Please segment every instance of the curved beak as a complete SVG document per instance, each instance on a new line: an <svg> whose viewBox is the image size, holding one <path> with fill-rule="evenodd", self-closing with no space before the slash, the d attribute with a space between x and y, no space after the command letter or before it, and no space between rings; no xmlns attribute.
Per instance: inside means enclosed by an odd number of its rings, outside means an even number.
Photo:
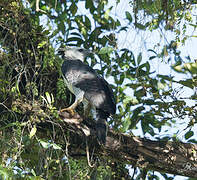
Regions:
<svg viewBox="0 0 197 180"><path fill-rule="evenodd" d="M58 56L59 55L63 55L65 50L68 48L58 48L57 51Z"/></svg>
<svg viewBox="0 0 197 180"><path fill-rule="evenodd" d="M90 50L87 49L85 50L87 55L94 55L94 52Z"/></svg>

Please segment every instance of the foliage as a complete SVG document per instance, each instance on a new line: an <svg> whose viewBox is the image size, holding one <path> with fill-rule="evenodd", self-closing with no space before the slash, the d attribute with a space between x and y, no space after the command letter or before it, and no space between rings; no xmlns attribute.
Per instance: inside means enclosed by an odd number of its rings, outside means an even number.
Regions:
<svg viewBox="0 0 197 180"><path fill-rule="evenodd" d="M105 77L110 77L117 103L117 114L109 121L109 125L117 132L132 134L134 129L141 129L143 134L154 139L166 139L177 140L174 136L158 136L164 126L171 127L179 121L183 122L187 118L189 123L185 127L185 141L195 142L193 128L196 123L196 115L197 111L195 104L191 106L186 103L185 99L180 96L181 87L195 89L197 84L197 64L193 59L182 57L178 47L190 38L186 33L188 26L196 29L191 12L195 7L193 3L185 2L181 4L179 0L167 1L131 1L130 5L134 12L125 11L126 25L111 14L113 6L109 6L107 0L102 0L97 3L91 0L82 1L76 0L69 1L45 0L30 0L24 1L18 0L0 1L0 120L1 126L0 131L1 141L0 150L1 154L0 165L0 173L2 178L13 179L22 178L31 179L60 178L91 179L128 178L128 170L126 164L116 164L105 157L98 159L96 168L92 169L88 166L85 158L74 159L69 155L68 148L64 145L69 143L69 133L64 134L63 127L58 123L62 121L58 115L58 109L71 104L73 97L64 86L60 73L61 59L55 54L55 49L61 45L81 46L94 51L97 55L91 59L90 65L95 68L99 68L98 72ZM143 51L136 55L133 49L127 48L119 48L117 34L123 32L127 32L131 26L144 31L154 31L161 28L176 34L169 44L160 45L160 50L148 49L151 54L149 58L143 57ZM151 65L152 61L166 61L171 65L171 69L178 73L187 75L187 77L178 81L173 76L156 73ZM196 104L196 91L188 98ZM158 178L154 173L147 172L149 179ZM79 7L83 5L88 13L82 12ZM174 89L173 84L181 85L180 89ZM139 170L137 177L141 177L144 172ZM170 179L168 175L163 175L166 179ZM49 128L43 128L42 124ZM117 1L117 5L121 2Z"/></svg>

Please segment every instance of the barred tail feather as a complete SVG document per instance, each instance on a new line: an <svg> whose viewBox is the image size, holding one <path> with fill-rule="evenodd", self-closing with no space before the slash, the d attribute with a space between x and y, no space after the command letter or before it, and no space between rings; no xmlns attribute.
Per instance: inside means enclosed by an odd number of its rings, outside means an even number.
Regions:
<svg viewBox="0 0 197 180"><path fill-rule="evenodd" d="M97 137L100 144L104 144L106 143L107 129L107 125L106 121L109 116L109 114L104 112L103 110L97 109L96 118L97 121L96 128Z"/></svg>
<svg viewBox="0 0 197 180"><path fill-rule="evenodd" d="M96 129L97 137L100 144L105 144L106 143L107 129L106 120L104 119L99 119L97 120Z"/></svg>

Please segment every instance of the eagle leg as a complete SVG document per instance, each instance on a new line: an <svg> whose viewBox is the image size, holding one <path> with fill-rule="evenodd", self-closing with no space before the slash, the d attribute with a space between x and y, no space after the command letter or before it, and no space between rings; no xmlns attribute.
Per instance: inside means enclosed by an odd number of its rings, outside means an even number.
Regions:
<svg viewBox="0 0 197 180"><path fill-rule="evenodd" d="M74 116L75 112L75 109L79 103L80 104L83 100L84 92L82 91L80 92L76 95L75 102L70 106L66 108L61 109L60 112L62 112L66 111L70 114L72 115L70 116Z"/></svg>
<svg viewBox="0 0 197 180"><path fill-rule="evenodd" d="M83 101L84 113L83 112L84 117L88 117L90 113L91 107L90 103L87 101Z"/></svg>
<svg viewBox="0 0 197 180"><path fill-rule="evenodd" d="M61 113L65 111L66 111L70 114L72 115L70 116L74 116L75 112L73 106L72 108L73 103L72 105L66 108L61 109L60 111Z"/></svg>

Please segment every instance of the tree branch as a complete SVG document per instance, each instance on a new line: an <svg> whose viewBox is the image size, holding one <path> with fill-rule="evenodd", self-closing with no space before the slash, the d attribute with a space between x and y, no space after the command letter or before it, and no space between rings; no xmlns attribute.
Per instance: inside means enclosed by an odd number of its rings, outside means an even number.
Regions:
<svg viewBox="0 0 197 180"><path fill-rule="evenodd" d="M116 133L111 129L108 133L105 146L99 147L101 148L95 147L99 150L95 153L107 156L115 161L119 161L124 163L133 165L135 167L144 168L150 170L155 170L161 172L191 177L197 177L197 145L179 142L163 141L155 141L144 138L135 137L124 134ZM79 117L74 120L69 122L68 117L63 117L64 121L71 126L76 128L72 135L74 139L79 139L74 143L79 143L78 145L81 145L81 143L84 139L84 134L81 132L89 132L89 140L90 148L93 148L93 146L100 146L96 143L95 128L95 124L91 128L83 124L88 120ZM83 150L85 151L85 146L80 146L84 148Z"/></svg>

